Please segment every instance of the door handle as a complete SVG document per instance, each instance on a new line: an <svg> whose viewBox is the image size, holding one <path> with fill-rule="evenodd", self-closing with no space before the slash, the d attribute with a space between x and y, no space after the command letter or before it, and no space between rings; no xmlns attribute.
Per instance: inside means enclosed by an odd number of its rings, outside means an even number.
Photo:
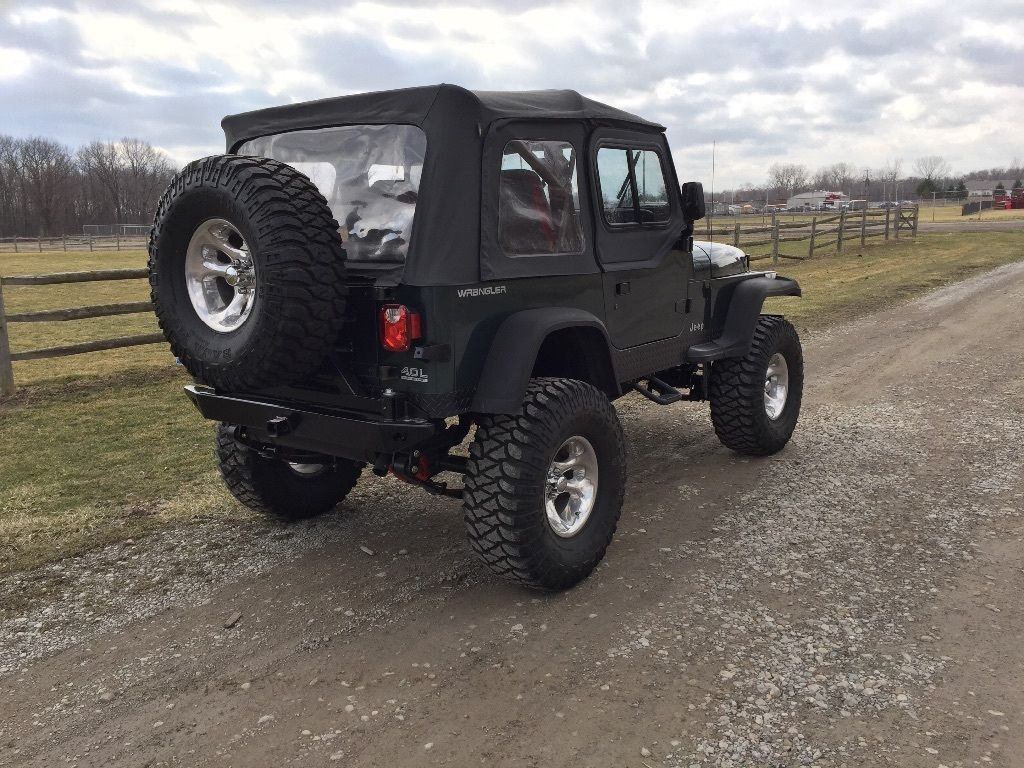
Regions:
<svg viewBox="0 0 1024 768"><path fill-rule="evenodd" d="M626 281L615 284L615 289L616 295L626 295L630 294L630 282Z"/></svg>

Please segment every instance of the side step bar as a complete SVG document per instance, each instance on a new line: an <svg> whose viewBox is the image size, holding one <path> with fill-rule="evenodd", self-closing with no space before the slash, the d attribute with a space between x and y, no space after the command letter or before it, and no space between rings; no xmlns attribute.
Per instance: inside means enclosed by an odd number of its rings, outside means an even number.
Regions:
<svg viewBox="0 0 1024 768"><path fill-rule="evenodd" d="M688 399L688 395L656 377L652 376L647 379L647 387L639 382L634 382L631 388L641 394L648 399L660 405L669 405L684 399Z"/></svg>

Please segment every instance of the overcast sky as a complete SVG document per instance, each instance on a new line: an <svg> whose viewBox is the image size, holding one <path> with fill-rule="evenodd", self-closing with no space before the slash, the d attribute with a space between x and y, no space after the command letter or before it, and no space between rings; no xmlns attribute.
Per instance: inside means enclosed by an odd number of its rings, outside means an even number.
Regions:
<svg viewBox="0 0 1024 768"><path fill-rule="evenodd" d="M717 140L717 187L763 180L771 162L801 162L813 168L839 160L874 169L899 156L908 169L919 155L943 154L957 171L1007 164L1024 151L1024 0L971 1L963 0L820 2L735 1L546 3L529 0L479 2L467 5L388 1L347 4L317 0L226 2L182 0L63 2L0 0L0 133L51 136L73 146L95 138L138 136L166 150L179 163L224 149L219 123L223 114L346 93L445 82L486 89L570 88L666 124L681 178L710 182L712 140Z"/></svg>

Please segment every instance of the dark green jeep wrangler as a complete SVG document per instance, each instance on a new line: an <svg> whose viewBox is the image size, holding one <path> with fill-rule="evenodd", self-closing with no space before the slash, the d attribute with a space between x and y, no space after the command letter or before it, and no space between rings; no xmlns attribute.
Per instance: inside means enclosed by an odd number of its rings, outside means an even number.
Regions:
<svg viewBox="0 0 1024 768"><path fill-rule="evenodd" d="M229 153L192 162L176 177L160 201L149 247L153 302L173 351L198 382L186 391L204 416L217 421L217 456L232 494L253 509L291 520L330 511L353 488L365 464L433 493L461 497L470 545L493 571L529 586L561 590L583 579L603 557L620 516L626 475L624 436L611 401L632 390L663 406L683 400L709 400L715 430L726 447L755 456L779 451L796 426L803 387L802 353L796 330L780 316L760 314L766 296L800 295L798 284L769 272L751 272L739 249L693 241L694 222L704 216L704 192L697 182L679 186L663 127L569 91L479 92L445 85L341 97L230 116L223 121ZM458 489L437 479L447 473L462 476ZM452 452L474 431L467 457Z"/></svg>

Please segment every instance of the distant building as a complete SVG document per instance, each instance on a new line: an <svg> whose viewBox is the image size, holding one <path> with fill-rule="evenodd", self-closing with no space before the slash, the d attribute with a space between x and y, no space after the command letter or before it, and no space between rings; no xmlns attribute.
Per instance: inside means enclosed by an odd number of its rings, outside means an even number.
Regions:
<svg viewBox="0 0 1024 768"><path fill-rule="evenodd" d="M1001 185L1007 191L1011 190L1016 182L1016 179L995 179L991 180L974 180L966 181L965 184L968 193L968 197L975 198L991 198L997 186Z"/></svg>
<svg viewBox="0 0 1024 768"><path fill-rule="evenodd" d="M817 209L839 207L841 203L845 202L849 200L849 196L841 192L837 192L822 190L805 192L794 195L787 200L787 208L801 207L808 207L813 209Z"/></svg>

